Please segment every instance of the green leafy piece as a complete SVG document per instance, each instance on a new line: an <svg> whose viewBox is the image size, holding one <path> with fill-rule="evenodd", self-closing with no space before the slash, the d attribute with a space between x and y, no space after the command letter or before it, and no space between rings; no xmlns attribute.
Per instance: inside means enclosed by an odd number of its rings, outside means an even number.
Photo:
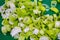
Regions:
<svg viewBox="0 0 60 40"><path fill-rule="evenodd" d="M19 36L18 40L24 40L25 38L25 34L24 33L20 33L20 38Z"/></svg>
<svg viewBox="0 0 60 40"><path fill-rule="evenodd" d="M37 37L35 37L34 40L39 40L39 38Z"/></svg>
<svg viewBox="0 0 60 40"><path fill-rule="evenodd" d="M10 23L7 21L9 20L5 19L2 21L2 25L6 25Z"/></svg>
<svg viewBox="0 0 60 40"><path fill-rule="evenodd" d="M13 24L14 22L13 26L18 26L18 21L14 21Z"/></svg>
<svg viewBox="0 0 60 40"><path fill-rule="evenodd" d="M38 35L31 35L30 37L34 39L34 40L38 40L40 39L36 36Z"/></svg>
<svg viewBox="0 0 60 40"><path fill-rule="evenodd" d="M17 19L15 16L11 15L9 16L9 20L13 22L14 21Z"/></svg>
<svg viewBox="0 0 60 40"><path fill-rule="evenodd" d="M47 30L47 34L54 40L56 39L56 35L55 31L51 30Z"/></svg>
<svg viewBox="0 0 60 40"><path fill-rule="evenodd" d="M25 34L26 38L27 39L31 34L32 36L32 31L30 31Z"/></svg>
<svg viewBox="0 0 60 40"><path fill-rule="evenodd" d="M20 36L18 40L24 40L26 38L24 36Z"/></svg>
<svg viewBox="0 0 60 40"><path fill-rule="evenodd" d="M7 32L7 30L5 26L4 25L1 29L2 32L5 36Z"/></svg>
<svg viewBox="0 0 60 40"><path fill-rule="evenodd" d="M50 23L49 25L48 23L48 28L51 29L54 27L54 23Z"/></svg>
<svg viewBox="0 0 60 40"><path fill-rule="evenodd" d="M5 26L7 31L10 32L11 30L11 29L10 25L3 25Z"/></svg>
<svg viewBox="0 0 60 40"><path fill-rule="evenodd" d="M32 31L34 28L33 23L31 24L29 24L30 31Z"/></svg>
<svg viewBox="0 0 60 40"><path fill-rule="evenodd" d="M27 24L31 24L32 23L32 19L31 18L27 16L27 18L26 16L23 20L23 22Z"/></svg>

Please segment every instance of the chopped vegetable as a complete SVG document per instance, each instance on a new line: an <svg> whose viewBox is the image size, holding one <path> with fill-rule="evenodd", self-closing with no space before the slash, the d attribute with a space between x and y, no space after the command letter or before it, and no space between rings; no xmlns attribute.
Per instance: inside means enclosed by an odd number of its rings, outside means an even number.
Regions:
<svg viewBox="0 0 60 40"><path fill-rule="evenodd" d="M58 0L58 2L56 0L52 0L51 3L51 5L50 6L46 4L43 3L43 0L38 0L40 1L34 0L33 2L30 0L25 1L27 0L5 0L5 4L4 5L0 7L0 11L3 21L2 20L2 25L3 25L1 29L2 33L5 35L8 33L6 32L10 32L10 35L16 39L19 40L24 40L30 37L30 40L55 40L56 39L56 35L59 40L60 40L60 32L59 34L60 30L59 27L60 29L60 14L58 8L56 8L56 7L58 3L59 2L60 2L60 0ZM49 12L50 10L55 13L53 15L47 14L44 15L44 13ZM57 14L55 14L56 12ZM58 16L56 15L58 14Z"/></svg>

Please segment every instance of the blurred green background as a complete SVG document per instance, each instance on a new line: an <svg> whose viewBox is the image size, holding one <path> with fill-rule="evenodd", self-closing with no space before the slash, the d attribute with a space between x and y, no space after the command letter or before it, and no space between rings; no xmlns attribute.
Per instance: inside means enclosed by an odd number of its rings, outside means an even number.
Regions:
<svg viewBox="0 0 60 40"><path fill-rule="evenodd" d="M1 31L2 23L1 25L2 21L2 18L0 13L0 40L14 40L16 39L12 38L10 34L8 32L7 35L3 35ZM49 7L51 4L51 0L43 0L43 4L47 4ZM51 11L51 10L47 12L44 13L46 14L50 14L51 15L55 13ZM5 2L4 1L6 0L0 0L0 6L2 6ZM60 10L60 4L58 3L56 7Z"/></svg>

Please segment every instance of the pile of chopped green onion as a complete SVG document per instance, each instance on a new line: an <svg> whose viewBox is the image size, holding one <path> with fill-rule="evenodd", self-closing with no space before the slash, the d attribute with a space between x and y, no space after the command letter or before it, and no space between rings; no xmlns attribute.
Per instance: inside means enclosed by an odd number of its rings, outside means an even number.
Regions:
<svg viewBox="0 0 60 40"><path fill-rule="evenodd" d="M4 5L0 7L0 11L3 21L2 20L2 25L3 25L1 29L3 34L5 35L9 32L11 36L18 40L24 40L28 38L29 36L30 38L30 40L55 40L56 38L60 40L60 13L58 12L60 12L56 7L57 4L60 3L60 0L55 1L57 0L52 0L51 3L51 7L50 7L46 4L41 3L44 1L42 0L38 0L40 1L34 0L35 1L27 0L5 0L5 4ZM44 15L45 12L50 10L54 12L54 14L53 15L49 15L49 14Z"/></svg>

